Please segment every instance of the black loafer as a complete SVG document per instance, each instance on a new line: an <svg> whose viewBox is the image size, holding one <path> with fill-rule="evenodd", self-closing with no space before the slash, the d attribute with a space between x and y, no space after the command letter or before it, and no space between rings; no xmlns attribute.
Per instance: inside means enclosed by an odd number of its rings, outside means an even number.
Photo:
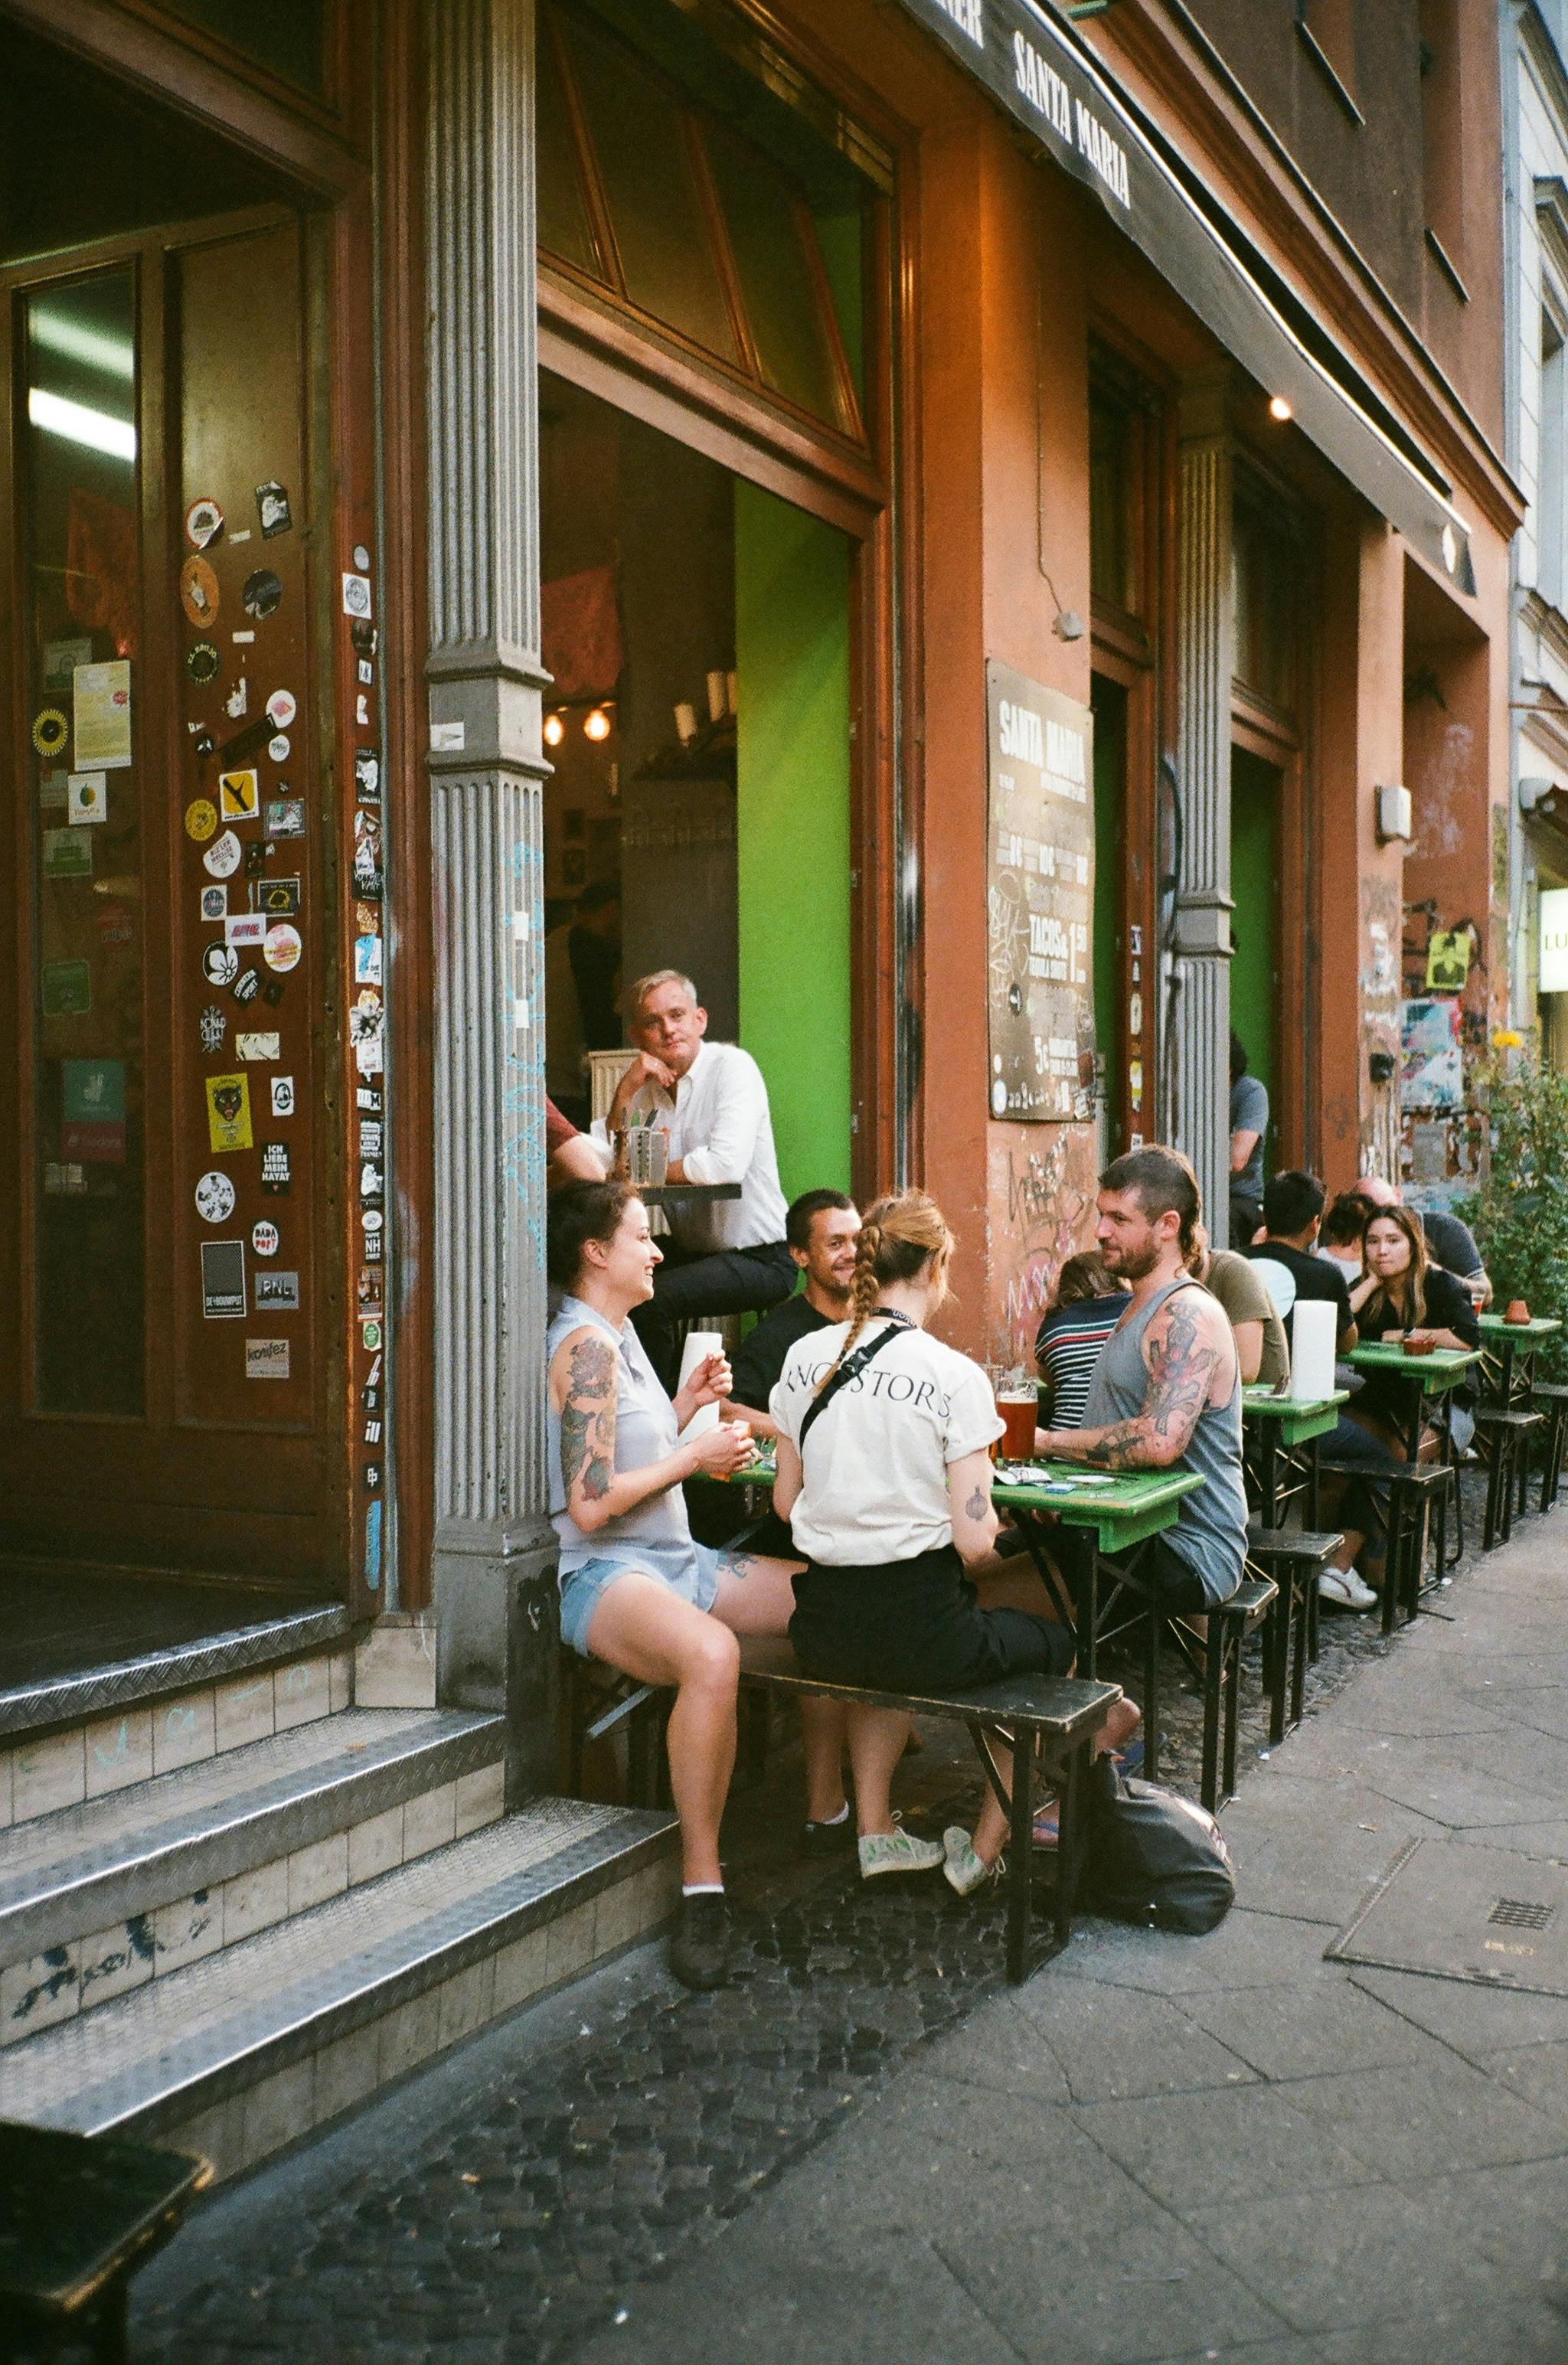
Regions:
<svg viewBox="0 0 1568 2365"><path fill-rule="evenodd" d="M722 1987L728 1979L734 1948L726 1898L722 1892L708 1892L682 1898L678 1924L670 1943L669 1966L676 1978L692 1990L708 1990Z"/></svg>
<svg viewBox="0 0 1568 2365"><path fill-rule="evenodd" d="M809 1859L836 1856L852 1849L857 1837L854 1813L847 1813L837 1821L806 1821L803 1826L801 1845L801 1855Z"/></svg>

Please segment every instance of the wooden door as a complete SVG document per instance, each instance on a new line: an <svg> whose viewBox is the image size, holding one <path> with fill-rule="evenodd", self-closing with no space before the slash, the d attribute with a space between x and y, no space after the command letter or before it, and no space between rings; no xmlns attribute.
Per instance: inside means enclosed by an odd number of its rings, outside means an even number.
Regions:
<svg viewBox="0 0 1568 2365"><path fill-rule="evenodd" d="M343 1570L340 1259L329 1214L335 1195L329 1021L336 1002L330 834L321 785L330 772L330 590L311 543L319 500L312 432L307 250L299 220L255 217L114 244L5 276L0 322L13 397L0 458L13 588L0 691L13 890L0 908L12 937L0 968L0 1022L15 1056L0 1057L0 1548L118 1565L194 1568L338 1586Z"/></svg>

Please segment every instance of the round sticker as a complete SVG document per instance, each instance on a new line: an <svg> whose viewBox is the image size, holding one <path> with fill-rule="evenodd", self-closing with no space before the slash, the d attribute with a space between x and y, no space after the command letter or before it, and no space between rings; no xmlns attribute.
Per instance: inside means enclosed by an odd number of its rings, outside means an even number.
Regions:
<svg viewBox="0 0 1568 2365"><path fill-rule="evenodd" d="M1008 1097L1005 1082L999 1078L992 1082L991 1093L991 1102L993 1117L1000 1118L1005 1115Z"/></svg>
<svg viewBox="0 0 1568 2365"><path fill-rule="evenodd" d="M233 1210L236 1196L234 1187L227 1173L215 1170L203 1174L196 1187L195 1196L197 1211L205 1222L216 1224L226 1220Z"/></svg>
<svg viewBox="0 0 1568 2365"><path fill-rule="evenodd" d="M57 756L65 748L69 734L69 726L66 715L59 709L46 708L38 714L33 723L31 735L34 747L41 756Z"/></svg>
<svg viewBox="0 0 1568 2365"><path fill-rule="evenodd" d="M368 1208L362 1211L362 1226L366 1233L379 1232L383 1228L384 1215L382 1210L375 1208Z"/></svg>
<svg viewBox="0 0 1568 2365"><path fill-rule="evenodd" d="M266 620L275 612L282 598L282 584L273 570L263 568L253 572L246 578L241 594L241 600L246 612L257 620Z"/></svg>
<svg viewBox="0 0 1568 2365"><path fill-rule="evenodd" d="M352 555L353 566L361 573L368 572L371 563L369 550L363 544L355 544L353 550Z"/></svg>
<svg viewBox="0 0 1568 2365"><path fill-rule="evenodd" d="M374 1351L380 1348L382 1341L381 1322L375 1320L362 1321L362 1344L366 1351Z"/></svg>
<svg viewBox="0 0 1568 2365"><path fill-rule="evenodd" d="M291 743L287 735L279 733L269 741L267 751L269 758L279 765L289 758Z"/></svg>
<svg viewBox="0 0 1568 2365"><path fill-rule="evenodd" d="M216 807L207 799L196 799L186 806L185 816L185 825L187 835L196 842L204 842L211 837L217 826L218 817Z"/></svg>
<svg viewBox="0 0 1568 2365"><path fill-rule="evenodd" d="M280 1236L276 1226L270 1221L263 1219L256 1222L252 1229L251 1241L252 1250L258 1257L270 1258L275 1255L280 1244Z"/></svg>
<svg viewBox="0 0 1568 2365"><path fill-rule="evenodd" d="M238 868L242 857L241 843L231 830L226 830L214 843L204 857L204 866L211 876L221 879L230 878Z"/></svg>
<svg viewBox="0 0 1568 2365"><path fill-rule="evenodd" d="M202 958L204 974L211 984L218 987L229 985L237 975L239 967L238 955L232 947L221 942L215 942L205 947Z"/></svg>
<svg viewBox="0 0 1568 2365"><path fill-rule="evenodd" d="M263 951L267 966L281 974L286 974L296 967L301 956L302 941L298 930L289 923L279 923L267 929Z"/></svg>
<svg viewBox="0 0 1568 2365"><path fill-rule="evenodd" d="M196 642L187 652L185 660L186 671L193 682L203 686L211 682L219 671L220 658L217 646L208 640Z"/></svg>
<svg viewBox="0 0 1568 2365"><path fill-rule="evenodd" d="M280 732L285 730L294 722L297 712L297 702L292 693L286 689L277 689L267 699L265 710L270 719Z"/></svg>
<svg viewBox="0 0 1568 2365"><path fill-rule="evenodd" d="M180 579L181 603L187 618L194 625L209 627L216 622L219 610L219 593L217 577L209 562L198 555L188 559L182 568Z"/></svg>
<svg viewBox="0 0 1568 2365"><path fill-rule="evenodd" d="M185 527L187 539L196 551L204 551L221 535L224 521L222 510L217 501L208 496L195 500L185 513Z"/></svg>

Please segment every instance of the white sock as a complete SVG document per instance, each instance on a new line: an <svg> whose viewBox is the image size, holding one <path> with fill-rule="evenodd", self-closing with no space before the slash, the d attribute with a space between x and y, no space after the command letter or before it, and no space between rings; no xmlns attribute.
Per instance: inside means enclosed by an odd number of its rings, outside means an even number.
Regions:
<svg viewBox="0 0 1568 2365"><path fill-rule="evenodd" d="M837 1814L828 1818L812 1819L819 1827L834 1827L846 1823L849 1815L849 1807L847 1799Z"/></svg>
<svg viewBox="0 0 1568 2365"><path fill-rule="evenodd" d="M721 1895L724 1893L722 1881L716 1883L683 1884L682 1895L687 1898L701 1895Z"/></svg>

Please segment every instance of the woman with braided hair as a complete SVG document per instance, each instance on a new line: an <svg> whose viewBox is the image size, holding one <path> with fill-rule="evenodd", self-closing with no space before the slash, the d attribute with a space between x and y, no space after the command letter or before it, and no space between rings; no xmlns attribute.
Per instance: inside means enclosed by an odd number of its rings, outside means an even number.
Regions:
<svg viewBox="0 0 1568 2365"><path fill-rule="evenodd" d="M985 1373L969 1359L929 1335L926 1326L945 1300L954 1239L936 1205L921 1192L886 1196L868 1211L858 1238L850 1321L813 1333L792 1348L768 1407L778 1426L776 1505L807 1564L797 1576L790 1637L802 1665L818 1676L902 1690L969 1688L1021 1673L1065 1673L1072 1663L1073 1639L1062 1625L1016 1608L982 1610L967 1570L989 1557L997 1531L989 1448L1003 1429ZM938 1867L961 1896L975 1890L994 1873L1007 1829L1005 1812L989 1788L973 1837L950 1828L940 1847L896 1829L888 1793L911 1726L903 1711L850 1709L848 1725L863 1878Z"/></svg>

